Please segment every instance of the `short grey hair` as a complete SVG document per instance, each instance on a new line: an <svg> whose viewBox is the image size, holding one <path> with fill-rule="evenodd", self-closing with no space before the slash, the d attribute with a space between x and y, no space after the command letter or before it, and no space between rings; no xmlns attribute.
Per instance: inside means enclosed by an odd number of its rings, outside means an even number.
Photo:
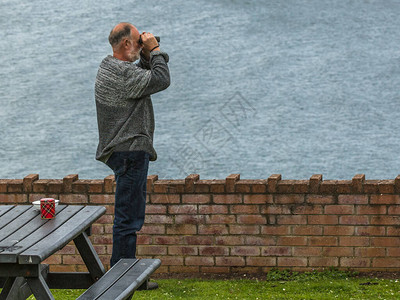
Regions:
<svg viewBox="0 0 400 300"><path fill-rule="evenodd" d="M131 34L131 25L127 23L128 24L125 24L121 30L111 30L108 40L109 40L109 42L113 48L117 46L123 39L124 38L130 38Z"/></svg>

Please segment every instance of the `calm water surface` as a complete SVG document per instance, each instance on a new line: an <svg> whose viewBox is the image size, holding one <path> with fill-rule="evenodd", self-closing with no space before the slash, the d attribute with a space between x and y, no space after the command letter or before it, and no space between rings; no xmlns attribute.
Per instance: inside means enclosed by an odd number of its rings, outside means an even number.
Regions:
<svg viewBox="0 0 400 300"><path fill-rule="evenodd" d="M131 21L141 31L149 31L161 36L161 47L170 55L171 87L153 97L156 119L155 145L159 159L151 164L149 174L158 174L160 178L182 178L191 173L199 173L202 179L223 178L232 173L240 173L242 178L265 178L274 173L281 173L284 179L303 179L317 173L323 174L325 179L349 179L358 173L365 173L367 179L394 178L400 173L399 151L400 99L400 0L371 0L331 1L327 0L243 1L236 0L206 1L62 1L38 0L32 1L0 0L0 178L21 178L31 173L39 173L41 178L60 178L77 172L81 178L102 178L112 173L107 167L94 159L98 136L94 100L94 81L100 60L112 52L106 39L110 30L119 21Z"/></svg>

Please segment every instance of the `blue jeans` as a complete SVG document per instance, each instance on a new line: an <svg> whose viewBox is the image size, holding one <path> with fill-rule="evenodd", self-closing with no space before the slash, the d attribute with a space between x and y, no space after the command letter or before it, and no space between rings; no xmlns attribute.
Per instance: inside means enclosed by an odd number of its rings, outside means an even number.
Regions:
<svg viewBox="0 0 400 300"><path fill-rule="evenodd" d="M112 254L110 262L111 266L115 265L121 258L136 258L136 243L137 237L136 232L140 230L144 224L146 199L146 187L149 162L149 154L143 151L131 151L129 152L114 152L108 160L107 165L114 171L116 183L115 202L115 212L113 228L113 243Z"/></svg>

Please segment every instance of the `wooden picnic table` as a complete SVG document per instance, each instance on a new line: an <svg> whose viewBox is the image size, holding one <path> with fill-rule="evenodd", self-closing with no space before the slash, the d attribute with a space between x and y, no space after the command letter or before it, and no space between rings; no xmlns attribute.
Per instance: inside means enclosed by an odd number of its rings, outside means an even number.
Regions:
<svg viewBox="0 0 400 300"><path fill-rule="evenodd" d="M91 226L106 210L104 206L59 205L56 210L56 218L48 220L41 220L40 212L31 205L0 205L0 279L3 278L3 289L0 295L0 299L10 299L15 300L26 299L32 292L37 299L46 300L54 299L49 288L60 288L65 289L81 288L86 289L105 274L105 269L88 237ZM53 273L48 271L48 266L40 263L73 240L89 272L77 273Z"/></svg>

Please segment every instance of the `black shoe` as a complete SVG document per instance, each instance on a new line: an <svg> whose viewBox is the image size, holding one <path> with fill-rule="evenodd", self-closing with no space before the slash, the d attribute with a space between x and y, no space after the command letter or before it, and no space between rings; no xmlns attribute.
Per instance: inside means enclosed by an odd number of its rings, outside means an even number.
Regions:
<svg viewBox="0 0 400 300"><path fill-rule="evenodd" d="M157 283L158 282L151 282L148 280L147 280L137 289L140 290L154 290L158 288L159 287Z"/></svg>

